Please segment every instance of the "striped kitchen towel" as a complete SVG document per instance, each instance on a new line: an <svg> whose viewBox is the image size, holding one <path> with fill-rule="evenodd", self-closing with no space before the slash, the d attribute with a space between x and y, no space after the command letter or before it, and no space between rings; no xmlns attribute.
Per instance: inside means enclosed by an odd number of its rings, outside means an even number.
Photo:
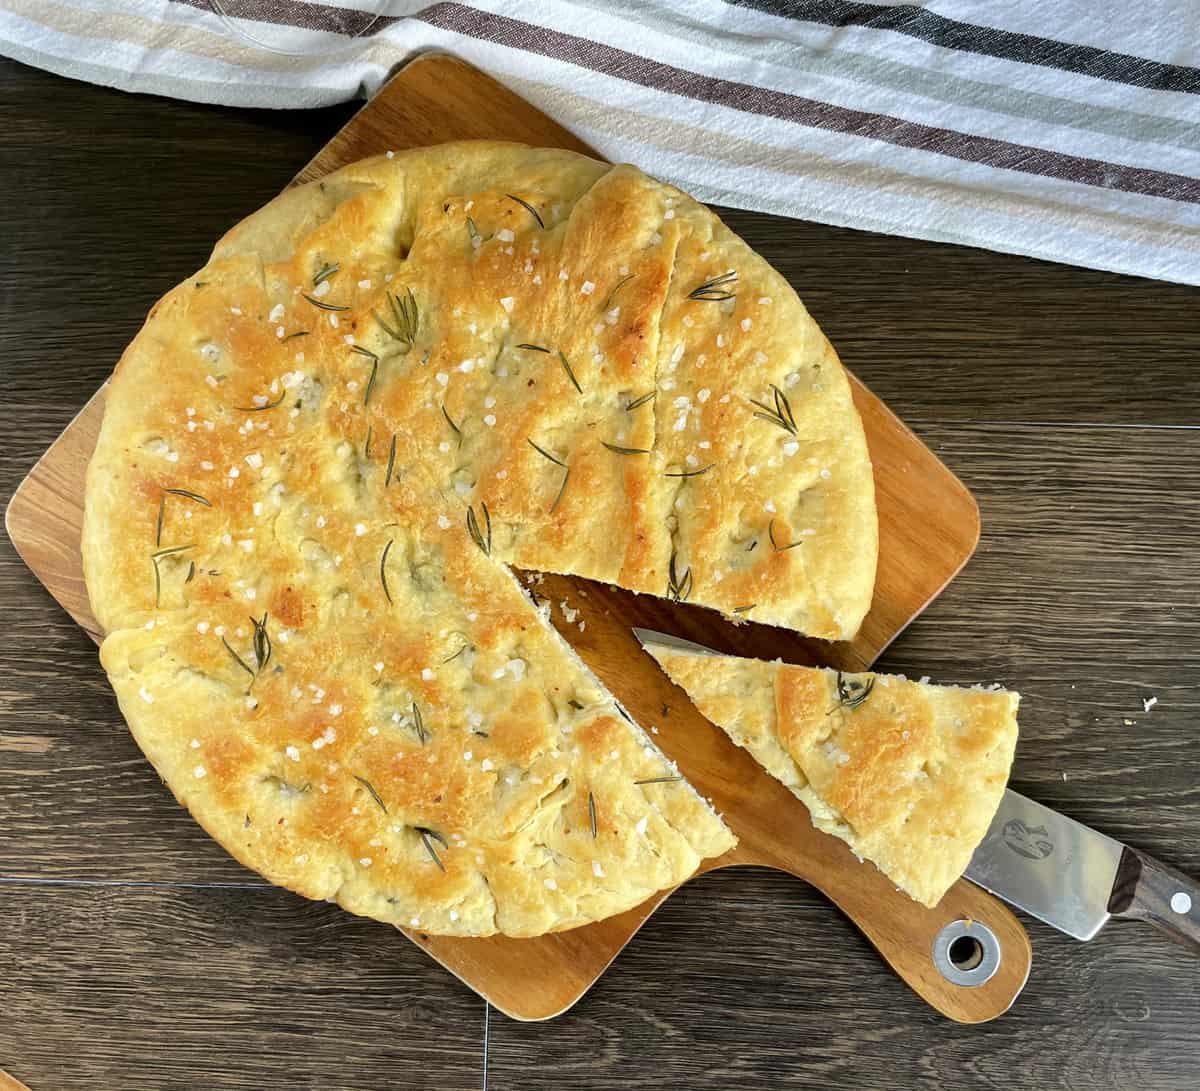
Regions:
<svg viewBox="0 0 1200 1091"><path fill-rule="evenodd" d="M1156 278L1200 285L1200 0L1007 0L990 3L955 0L889 4L828 0L472 0L468 3L378 0L0 0L0 53L71 76L128 89L233 105L309 107L371 94L394 67L422 50L450 51L507 83L611 159L630 161L706 200L853 227L971 245Z"/></svg>

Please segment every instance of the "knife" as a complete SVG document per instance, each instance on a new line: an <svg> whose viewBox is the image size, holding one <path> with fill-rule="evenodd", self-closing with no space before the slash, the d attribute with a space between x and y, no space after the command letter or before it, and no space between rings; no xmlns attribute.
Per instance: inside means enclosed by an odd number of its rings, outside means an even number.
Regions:
<svg viewBox="0 0 1200 1091"><path fill-rule="evenodd" d="M975 851L965 873L969 880L1028 914L1078 940L1091 940L1112 917L1143 920L1200 955L1200 883L1145 854L1007 788L987 833ZM635 628L633 632L644 648L653 645L698 655L718 656L722 653L673 635Z"/></svg>

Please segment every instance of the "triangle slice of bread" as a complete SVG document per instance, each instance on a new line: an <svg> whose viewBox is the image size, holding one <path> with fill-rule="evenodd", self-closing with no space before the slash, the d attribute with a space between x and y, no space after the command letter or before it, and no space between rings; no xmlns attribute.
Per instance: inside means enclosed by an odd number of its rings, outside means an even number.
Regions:
<svg viewBox="0 0 1200 1091"><path fill-rule="evenodd" d="M922 684L897 676L854 674L733 657L698 654L651 646L651 651L672 680L687 692L697 708L805 803L816 827L845 841L860 858L870 860L903 891L924 905L935 906L964 870L999 806L1012 762L1017 735L1018 693Z"/></svg>

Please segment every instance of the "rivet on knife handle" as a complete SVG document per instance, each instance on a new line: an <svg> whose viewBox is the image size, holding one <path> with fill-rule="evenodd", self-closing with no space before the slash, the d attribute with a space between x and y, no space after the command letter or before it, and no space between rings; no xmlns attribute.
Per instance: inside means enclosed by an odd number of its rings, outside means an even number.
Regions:
<svg viewBox="0 0 1200 1091"><path fill-rule="evenodd" d="M1154 925L1172 939L1200 955L1200 883L1191 878L1132 848L1124 847L1108 907L1113 916L1143 920Z"/></svg>

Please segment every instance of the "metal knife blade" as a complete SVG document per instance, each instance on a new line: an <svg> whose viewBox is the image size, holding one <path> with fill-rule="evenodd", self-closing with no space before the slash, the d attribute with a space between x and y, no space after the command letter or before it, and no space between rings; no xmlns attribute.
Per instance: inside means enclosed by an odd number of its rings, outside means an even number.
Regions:
<svg viewBox="0 0 1200 1091"><path fill-rule="evenodd" d="M632 631L642 646L649 651L655 646L668 650L708 656L719 656L723 654L710 648L677 636L643 628L634 627Z"/></svg>
<svg viewBox="0 0 1200 1091"><path fill-rule="evenodd" d="M1124 848L1119 842L1008 789L986 835L975 852L965 874L971 881L1042 921L1080 940L1091 940L1110 918L1109 905Z"/></svg>

